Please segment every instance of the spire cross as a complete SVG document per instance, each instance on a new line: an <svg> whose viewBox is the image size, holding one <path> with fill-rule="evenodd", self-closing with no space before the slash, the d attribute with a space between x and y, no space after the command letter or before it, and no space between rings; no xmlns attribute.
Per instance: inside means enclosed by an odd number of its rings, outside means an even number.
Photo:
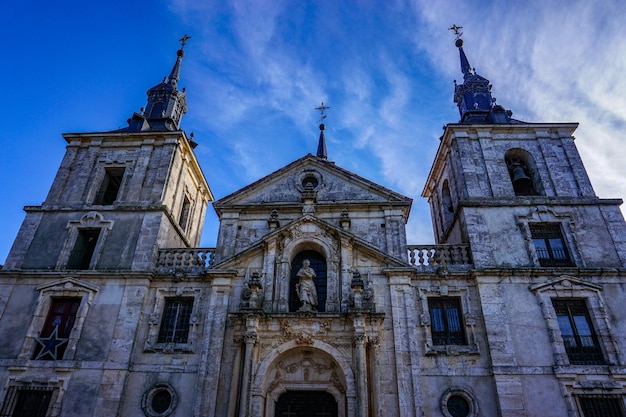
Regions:
<svg viewBox="0 0 626 417"><path fill-rule="evenodd" d="M456 37L455 39L459 39L463 34L460 30L464 27L454 24L447 30L452 30L454 33Z"/></svg>
<svg viewBox="0 0 626 417"><path fill-rule="evenodd" d="M326 116L324 113L325 110L330 108L329 106L325 106L323 102L322 101L321 106L315 108L315 110L319 110L321 113L321 117L320 122L321 124L326 117Z"/></svg>
<svg viewBox="0 0 626 417"><path fill-rule="evenodd" d="M191 36L189 36L186 34L179 40L181 43L181 49L183 49L187 42L187 40L191 38Z"/></svg>

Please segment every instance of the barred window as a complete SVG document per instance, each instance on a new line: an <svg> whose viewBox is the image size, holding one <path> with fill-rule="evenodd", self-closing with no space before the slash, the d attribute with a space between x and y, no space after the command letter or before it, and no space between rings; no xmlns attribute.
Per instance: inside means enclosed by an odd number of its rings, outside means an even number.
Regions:
<svg viewBox="0 0 626 417"><path fill-rule="evenodd" d="M428 302L431 320L431 329L433 345L465 345L466 343L460 298L458 297L429 297Z"/></svg>
<svg viewBox="0 0 626 417"><path fill-rule="evenodd" d="M605 362L586 304L585 300L577 299L554 299L552 301L557 317L559 327L565 346L568 357L571 364L604 364Z"/></svg>
<svg viewBox="0 0 626 417"><path fill-rule="evenodd" d="M626 412L624 406L624 402L622 396L612 395L586 395L577 397L584 417L626 417Z"/></svg>
<svg viewBox="0 0 626 417"><path fill-rule="evenodd" d="M38 360L62 360L66 350L68 341L75 322L81 298L53 298L45 323L37 340L37 346L33 355L33 359Z"/></svg>
<svg viewBox="0 0 626 417"><path fill-rule="evenodd" d="M175 298L166 298L166 300L157 342L160 343L187 343L189 331L189 325L193 307L194 298L190 297L177 297Z"/></svg>
<svg viewBox="0 0 626 417"><path fill-rule="evenodd" d="M24 385L26 386L11 386L8 390L0 417L45 417L54 391L54 387L42 386Z"/></svg>
<svg viewBox="0 0 626 417"><path fill-rule="evenodd" d="M575 266L571 259L564 241L561 229L560 224L556 223L537 223L529 225L533 242L539 262L542 267L559 266Z"/></svg>

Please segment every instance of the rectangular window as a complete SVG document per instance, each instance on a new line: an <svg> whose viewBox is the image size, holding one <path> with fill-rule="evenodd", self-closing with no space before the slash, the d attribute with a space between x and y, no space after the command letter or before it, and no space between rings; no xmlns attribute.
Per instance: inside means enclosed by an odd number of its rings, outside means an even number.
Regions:
<svg viewBox="0 0 626 417"><path fill-rule="evenodd" d="M54 391L54 387L40 386L11 386L8 390L7 395L4 402L4 406L0 417L45 417Z"/></svg>
<svg viewBox="0 0 626 417"><path fill-rule="evenodd" d="M567 250L559 224L543 223L529 225L532 238L540 265L544 267L557 266L575 266L572 261Z"/></svg>
<svg viewBox="0 0 626 417"><path fill-rule="evenodd" d="M584 417L626 417L623 399L621 396L613 395L586 395L577 397Z"/></svg>
<svg viewBox="0 0 626 417"><path fill-rule="evenodd" d="M78 236L73 250L71 251L67 266L68 269L84 270L89 269L90 265L96 246L100 232L100 229L78 229Z"/></svg>
<svg viewBox="0 0 626 417"><path fill-rule="evenodd" d="M94 204L99 205L111 205L116 200L121 184L125 169L124 167L110 167L105 169L105 174L99 190L94 201Z"/></svg>
<svg viewBox="0 0 626 417"><path fill-rule="evenodd" d="M37 346L33 355L33 359L38 360L61 360L67 347L67 343L75 322L81 298L54 298L47 316L45 323L37 340Z"/></svg>
<svg viewBox="0 0 626 417"><path fill-rule="evenodd" d="M463 345L467 344L465 336L462 314L460 297L429 297L428 302L431 319L431 329L433 345Z"/></svg>
<svg viewBox="0 0 626 417"><path fill-rule="evenodd" d="M190 297L181 297L179 298L166 298L164 310L157 342L160 343L187 343L188 338L190 318L192 313L194 298Z"/></svg>
<svg viewBox="0 0 626 417"><path fill-rule="evenodd" d="M179 226L185 231L186 231L189 218L191 210L191 202L185 195L183 202L179 219Z"/></svg>
<svg viewBox="0 0 626 417"><path fill-rule="evenodd" d="M571 364L605 364L604 359L588 311L585 300L575 299L554 299L552 301L557 317L559 327L565 346L568 357Z"/></svg>

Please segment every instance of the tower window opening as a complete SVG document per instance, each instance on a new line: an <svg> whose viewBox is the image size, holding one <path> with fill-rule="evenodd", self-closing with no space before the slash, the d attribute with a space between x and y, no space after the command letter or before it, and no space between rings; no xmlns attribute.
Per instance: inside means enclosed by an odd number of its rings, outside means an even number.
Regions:
<svg viewBox="0 0 626 417"><path fill-rule="evenodd" d="M188 224L191 211L191 203L190 199L186 196L185 195L183 202L179 219L179 226L185 231L186 231Z"/></svg>
<svg viewBox="0 0 626 417"><path fill-rule="evenodd" d="M121 185L125 169L124 167L110 167L105 169L105 174L99 190L94 201L94 204L99 205L111 205L117 198Z"/></svg>
<svg viewBox="0 0 626 417"><path fill-rule="evenodd" d="M77 239L74 247L70 254L67 266L68 269L84 270L89 269L96 247L100 232L100 228L97 229L79 229Z"/></svg>
<svg viewBox="0 0 626 417"><path fill-rule="evenodd" d="M505 161L513 188L516 196L532 196L544 194L542 186L533 157L529 152L523 149L515 148L508 150L505 154Z"/></svg>

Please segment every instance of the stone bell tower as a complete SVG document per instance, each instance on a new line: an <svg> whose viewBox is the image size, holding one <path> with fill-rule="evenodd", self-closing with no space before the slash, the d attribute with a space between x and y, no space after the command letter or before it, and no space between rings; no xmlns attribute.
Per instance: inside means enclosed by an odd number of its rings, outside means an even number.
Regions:
<svg viewBox="0 0 626 417"><path fill-rule="evenodd" d="M497 104L492 95L490 82L472 69L463 48L463 40L459 38L455 41L460 54L463 83L455 86L454 99L460 114L460 122L446 125L437 155L423 192L430 204L436 241L441 244L471 243L475 266L516 266L521 267L544 266L625 266L626 233L619 208L621 199L599 199L595 194L574 142L574 133L578 123L527 123L512 118L512 112Z"/></svg>
<svg viewBox="0 0 626 417"><path fill-rule="evenodd" d="M213 197L193 151L196 144L179 128L182 117L187 110L185 91L178 88L184 45L189 37L184 37L170 75L147 92L147 106L128 120L128 127L110 132L70 133L63 135L68 144L66 153L47 197L42 206L29 206L25 208L27 215L7 259L4 269L69 270L146 270L154 265L159 247L185 247L198 246L207 204Z"/></svg>

